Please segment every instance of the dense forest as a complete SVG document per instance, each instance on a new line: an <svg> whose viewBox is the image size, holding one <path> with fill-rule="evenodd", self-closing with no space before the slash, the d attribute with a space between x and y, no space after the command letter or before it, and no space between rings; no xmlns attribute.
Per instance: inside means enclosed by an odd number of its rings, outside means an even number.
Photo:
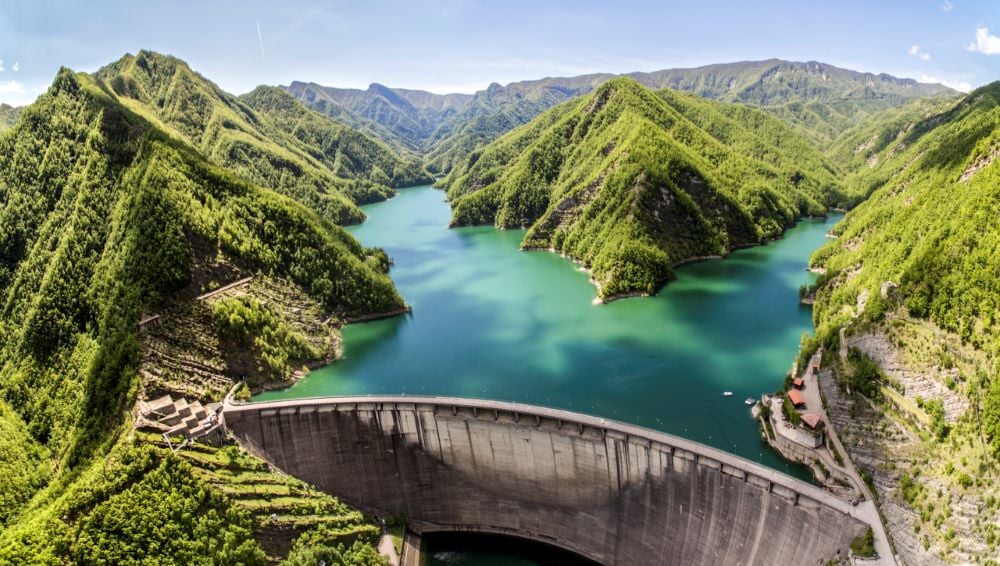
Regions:
<svg viewBox="0 0 1000 566"><path fill-rule="evenodd" d="M405 187L431 183L434 179L424 171L419 160L415 158L403 158L373 139L349 127L340 124L308 109L286 91L277 87L262 86L249 93L240 97L241 101L260 114L270 119L274 125L303 144L305 150L309 155L322 163L338 177L346 179L364 179L383 185L395 187Z"/></svg>
<svg viewBox="0 0 1000 566"><path fill-rule="evenodd" d="M845 132L830 146L829 154L847 170L844 187L862 200L832 231L835 238L814 253L810 264L821 273L813 287L816 336L806 342L806 355L822 343L842 396L850 399L849 414L838 431L858 464L879 487L889 527L906 560L916 563L967 563L996 557L1000 542L996 528L1000 497L995 479L1000 470L1000 376L997 362L1000 351L1000 167L1000 83L990 84L959 98L919 100L885 112ZM847 350L846 360L834 353Z"/></svg>
<svg viewBox="0 0 1000 566"><path fill-rule="evenodd" d="M183 563L197 555L232 563L260 561L259 550L247 536L247 522L167 458L129 446L125 426L138 388L139 320L143 312L188 291L194 262L232 262L246 270L286 278L309 293L329 312L344 317L396 311L405 306L383 269L384 255L364 248L344 230L313 210L268 188L258 186L206 160L187 140L199 130L168 128L138 105L121 97L101 78L62 69L47 93L23 110L15 126L0 136L0 287L3 299L0 314L0 414L3 509L0 554L12 562L88 562L101 550L128 562L147 556L173 556ZM287 347L296 341L279 327L270 335ZM267 328L270 321L251 318L251 322Z"/></svg>
<svg viewBox="0 0 1000 566"><path fill-rule="evenodd" d="M553 248L583 262L599 286L602 299L630 293L652 293L671 275L672 266L695 257L726 254L733 248L776 238L801 215L824 215L827 207L849 201L838 185L835 168L808 142L779 120L745 106L726 105L671 90L653 92L627 77L608 81L592 94L551 109L537 119L469 156L445 181L456 225L494 224L500 227L530 227L523 244L526 248Z"/></svg>

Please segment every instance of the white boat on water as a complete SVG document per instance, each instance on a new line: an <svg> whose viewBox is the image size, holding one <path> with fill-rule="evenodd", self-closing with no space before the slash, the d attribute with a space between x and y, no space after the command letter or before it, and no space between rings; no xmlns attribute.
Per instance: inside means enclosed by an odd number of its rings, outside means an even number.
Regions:
<svg viewBox="0 0 1000 566"><path fill-rule="evenodd" d="M723 391L723 396L724 396L728 397L733 395L734 394L730 391L725 391L724 393Z"/></svg>
<svg viewBox="0 0 1000 566"><path fill-rule="evenodd" d="M745 400L745 404L749 406L754 406L757 402L754 398L750 397Z"/></svg>

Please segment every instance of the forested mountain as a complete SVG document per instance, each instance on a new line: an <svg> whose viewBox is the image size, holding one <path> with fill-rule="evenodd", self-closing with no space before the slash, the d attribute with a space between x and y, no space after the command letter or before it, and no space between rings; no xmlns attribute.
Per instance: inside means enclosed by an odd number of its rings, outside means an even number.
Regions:
<svg viewBox="0 0 1000 566"><path fill-rule="evenodd" d="M256 184L274 189L309 206L328 219L343 224L360 222L365 216L355 205L386 199L392 194L391 186L407 185L427 180L414 160L404 160L379 143L346 144L338 151L347 158L341 160L338 171L334 171L314 155L313 149L290 132L193 71L182 60L148 51L140 51L136 56L129 55L97 71L96 76L120 97L131 110L147 117L161 128L188 143L213 162ZM361 154L351 154L354 148L364 148ZM331 124L331 131L344 129ZM361 135L352 132L352 138L359 139Z"/></svg>
<svg viewBox="0 0 1000 566"><path fill-rule="evenodd" d="M634 73L630 75L643 84L653 88L669 88L691 92L703 97L732 102L739 102L762 106L771 106L797 102L821 101L826 102L848 99L894 100L898 103L915 98L951 93L951 89L938 84L923 84L911 79L901 79L885 74L864 73L840 68L815 61L797 62L770 59L763 61L754 61L719 64L687 69L669 69L646 73Z"/></svg>
<svg viewBox="0 0 1000 566"><path fill-rule="evenodd" d="M311 107L355 128L363 129L398 148L418 153L423 150L426 140L432 137L438 126L468 105L473 95L459 94L439 95L423 91L400 89L392 89L376 83L369 86L368 90L342 89L295 81L285 88L288 92Z"/></svg>
<svg viewBox="0 0 1000 566"><path fill-rule="evenodd" d="M285 88L308 105L355 127L361 128L391 144L428 155L428 169L437 173L446 173L469 152L488 143L511 129L527 122L551 106L590 92L616 75L608 74L591 74L574 77L521 81L503 86L496 84L473 95L439 95L373 85L368 90L340 89L296 82ZM817 62L800 63L772 59L764 61L721 64L701 67L627 74L644 85L653 89L668 88L692 92L702 97L761 107L800 127L801 131L817 142L827 144L843 131L873 114L917 98L953 94L952 90L937 84L924 84L883 74L860 73Z"/></svg>
<svg viewBox="0 0 1000 566"><path fill-rule="evenodd" d="M280 88L261 86L239 99L262 116L266 117L279 129L303 144L304 150L310 157L320 162L337 176L346 179L366 179L385 186L405 187L429 183L433 180L422 168L418 160L414 158L402 158L378 142L354 129L342 125L304 106L295 98Z"/></svg>
<svg viewBox="0 0 1000 566"><path fill-rule="evenodd" d="M917 101L848 131L831 149L838 161L857 170L846 179L847 189L870 197L855 208L833 229L837 238L816 252L810 262L823 273L815 286L814 316L818 339L831 352L850 351L855 362L834 366L844 391L869 398L856 401L841 434L881 490L897 546L912 563L966 562L995 555L998 487L995 480L1000 467L1000 379L997 361L1000 354L1000 149L1000 83L992 83L956 101ZM873 358L877 371L861 371L863 355Z"/></svg>
<svg viewBox="0 0 1000 566"><path fill-rule="evenodd" d="M0 362L0 494L0 563L88 563L102 559L139 563L149 554L162 562L261 563L264 555L250 535L251 522L166 451L134 446L126 428L139 386L140 339L137 324L143 314L169 302L190 300L220 267L285 278L332 314L343 317L398 311L405 305L386 275L385 254L364 248L345 231L301 203L231 173L205 159L195 147L232 144L214 159L237 158L242 150L267 147L235 124L261 124L261 118L246 106L198 81L179 62L142 54L93 76L62 69L47 93L22 111L16 126L0 135ZM157 69L174 78L170 93L160 91ZM208 95L225 102L225 106L206 103ZM250 324L232 316L230 324Z"/></svg>
<svg viewBox="0 0 1000 566"><path fill-rule="evenodd" d="M476 152L452 172L445 184L453 207L453 224L495 224L500 227L530 227L522 245L528 248L553 248L582 261L592 272L603 299L630 293L653 293L671 274L672 266L695 257L726 254L731 249L776 238L801 215L823 215L828 207L847 199L838 186L833 167L810 144L782 122L759 111L743 106L721 104L671 90L652 92L629 77L608 81L592 94L553 108L529 123Z"/></svg>
<svg viewBox="0 0 1000 566"><path fill-rule="evenodd" d="M817 310L818 321L833 322L839 319L842 305L855 305L858 294L868 291L867 316L877 319L892 305L881 299L880 288L887 280L899 285L896 295L909 312L932 321L977 346L999 354L994 315L1000 312L996 282L1000 273L1000 217L996 214L1000 205L1000 170L994 162L1000 151L1000 82L975 91L944 109L924 104L909 107L879 124L859 129L856 135L844 140L840 153L851 153L868 162L850 179L859 191L872 195L837 226L838 239L819 250L812 260L828 269L819 290L823 300ZM843 273L858 265L863 266L847 280Z"/></svg>
<svg viewBox="0 0 1000 566"><path fill-rule="evenodd" d="M495 83L485 90L476 93L467 106L439 126L427 143L427 165L429 170L439 173L447 173L474 150L484 146L508 131L528 122L549 108L565 101L591 92L602 83L610 79L614 75L590 75L568 79L555 78L513 83L505 87Z"/></svg>
<svg viewBox="0 0 1000 566"><path fill-rule="evenodd" d="M19 109L6 104L0 104L0 133L11 127L16 121L19 114Z"/></svg>

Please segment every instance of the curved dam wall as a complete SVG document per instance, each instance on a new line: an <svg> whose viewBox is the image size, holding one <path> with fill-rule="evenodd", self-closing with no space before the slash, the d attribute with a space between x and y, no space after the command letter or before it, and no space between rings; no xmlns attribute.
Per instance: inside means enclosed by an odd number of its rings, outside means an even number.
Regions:
<svg viewBox="0 0 1000 566"><path fill-rule="evenodd" d="M335 397L225 406L224 423L242 445L285 472L304 480L370 513L404 513L414 531L481 531L519 536L559 546L603 564L824 564L829 559L846 556L850 541L868 528L851 505L815 487L733 455L674 436L634 426L570 412L518 404L470 399L427 397Z"/></svg>

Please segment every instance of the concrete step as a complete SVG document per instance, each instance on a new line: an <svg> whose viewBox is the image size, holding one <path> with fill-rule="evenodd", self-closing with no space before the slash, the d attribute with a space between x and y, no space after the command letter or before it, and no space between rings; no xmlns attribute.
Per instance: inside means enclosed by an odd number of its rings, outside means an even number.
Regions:
<svg viewBox="0 0 1000 566"><path fill-rule="evenodd" d="M189 406L191 410L191 414L195 417L200 421L204 420L207 416L207 413L204 408L200 402L196 400L192 403Z"/></svg>
<svg viewBox="0 0 1000 566"><path fill-rule="evenodd" d="M183 419L192 415L191 409L186 399L183 397L175 401L175 405L177 408L177 412Z"/></svg>
<svg viewBox="0 0 1000 566"><path fill-rule="evenodd" d="M171 427L181 423L183 419L182 415L174 413L167 417L159 420L163 424Z"/></svg>

